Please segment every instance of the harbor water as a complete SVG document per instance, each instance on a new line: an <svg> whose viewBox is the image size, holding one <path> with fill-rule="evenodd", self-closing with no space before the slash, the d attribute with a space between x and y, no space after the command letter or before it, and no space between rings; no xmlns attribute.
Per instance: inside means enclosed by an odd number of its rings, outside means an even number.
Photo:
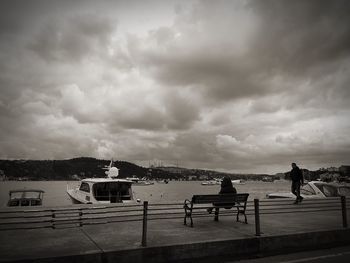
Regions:
<svg viewBox="0 0 350 263"><path fill-rule="evenodd" d="M214 194L218 193L220 189L220 185L203 186L200 181L170 181L168 184L155 182L151 185L144 186L140 185L133 185L132 187L135 199L139 199L142 201L149 201L150 203L173 202L182 202L186 199L190 199L193 194ZM40 189L45 191L43 202L43 206L66 206L73 205L71 200L66 193L67 184L79 185L79 181L4 181L0 183L0 207L5 207L9 197L9 191L17 189ZM239 193L250 193L249 200L253 200L254 198L265 199L267 193L282 191L281 192L290 191L290 182L285 180L277 180L273 182L248 181L244 184L234 185Z"/></svg>

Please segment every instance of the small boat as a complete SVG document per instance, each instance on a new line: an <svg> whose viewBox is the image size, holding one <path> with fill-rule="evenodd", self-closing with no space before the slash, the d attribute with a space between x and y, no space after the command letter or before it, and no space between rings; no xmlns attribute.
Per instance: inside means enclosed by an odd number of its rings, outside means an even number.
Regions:
<svg viewBox="0 0 350 263"><path fill-rule="evenodd" d="M127 203L134 202L133 193L131 186L133 182L129 180L123 179L117 179L119 173L119 169L113 166L113 159L109 166L105 167L106 171L107 178L89 178L81 180L79 187L72 187L69 185L67 185L67 192L68 196L72 199L73 203L94 204L122 203Z"/></svg>
<svg viewBox="0 0 350 263"><path fill-rule="evenodd" d="M246 184L246 181L242 179L239 179L235 180L231 180L232 184L237 185L242 185Z"/></svg>
<svg viewBox="0 0 350 263"><path fill-rule="evenodd" d="M144 178L141 179L137 177L135 175L131 177L127 177L126 180L128 180L132 182L134 186L135 185L143 185L141 186L153 185L154 183L150 181L149 181Z"/></svg>
<svg viewBox="0 0 350 263"><path fill-rule="evenodd" d="M221 184L221 180L219 179L215 179L213 180L205 181L201 183L201 185L208 186L216 185L220 185Z"/></svg>
<svg viewBox="0 0 350 263"><path fill-rule="evenodd" d="M13 190L9 191L9 200L7 204L7 206L11 207L24 206L38 206L42 205L44 191L43 190L33 189L20 189L18 190Z"/></svg>

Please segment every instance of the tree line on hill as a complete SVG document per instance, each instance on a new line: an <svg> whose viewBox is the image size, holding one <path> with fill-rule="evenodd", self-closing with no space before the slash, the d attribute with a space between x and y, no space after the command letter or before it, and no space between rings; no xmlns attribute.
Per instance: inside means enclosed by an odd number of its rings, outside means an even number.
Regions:
<svg viewBox="0 0 350 263"><path fill-rule="evenodd" d="M93 158L82 157L80 158L75 158L67 160L0 160L0 168L9 180L13 179L14 180L24 178L31 180L68 180L80 178L80 179L94 177L106 177L104 167L109 165L110 161L108 160L101 160ZM114 165L120 169L120 175L122 178L131 176L135 174L141 176L145 176L147 173L147 169L128 162L120 161L115 161Z"/></svg>

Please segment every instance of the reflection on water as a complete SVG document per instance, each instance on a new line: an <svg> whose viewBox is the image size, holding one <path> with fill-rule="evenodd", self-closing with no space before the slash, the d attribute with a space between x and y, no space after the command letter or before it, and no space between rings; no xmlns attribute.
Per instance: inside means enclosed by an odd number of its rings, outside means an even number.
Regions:
<svg viewBox="0 0 350 263"><path fill-rule="evenodd" d="M151 203L168 202L183 202L187 197L187 199L191 198L193 194L213 194L218 193L221 185L203 186L200 181L171 181L167 184L164 184L155 182L153 185L141 186L143 185L136 185L132 187L135 199L147 200ZM75 181L9 181L0 182L0 207L5 207L9 197L8 195L10 190L21 189L25 188L30 189L40 189L45 191L43 202L43 206L63 206L72 205L72 202L66 193L67 183L79 185L79 182ZM249 200L253 200L255 198L264 199L267 193L281 191L290 191L290 182L283 180L273 182L249 181L244 185L235 185L237 191L242 193L245 192L250 194Z"/></svg>

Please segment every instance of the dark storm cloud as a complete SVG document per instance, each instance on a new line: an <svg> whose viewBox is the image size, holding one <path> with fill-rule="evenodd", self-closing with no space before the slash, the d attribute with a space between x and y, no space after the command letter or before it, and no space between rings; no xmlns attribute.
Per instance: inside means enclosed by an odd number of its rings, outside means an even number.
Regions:
<svg viewBox="0 0 350 263"><path fill-rule="evenodd" d="M107 18L99 17L95 17L97 15L85 14L54 21L49 21L38 34L33 41L30 47L33 50L47 61L54 60L79 60L92 53L94 54L102 51L106 52L110 41L110 37L116 25L114 25Z"/></svg>
<svg viewBox="0 0 350 263"><path fill-rule="evenodd" d="M135 129L152 131L173 130L186 130L193 126L196 121L200 119L199 112L200 110L196 102L190 100L182 95L175 93L163 94L159 99L163 103L162 107L157 107L153 106L149 103L145 103L134 108L130 108L126 110L118 110L119 114L114 117L114 121L111 121L111 130L115 131L121 128L130 129ZM131 100L129 104L134 104ZM128 107L127 104L122 107Z"/></svg>
<svg viewBox="0 0 350 263"><path fill-rule="evenodd" d="M255 83L254 76L255 73L247 71L240 65L235 64L238 60L228 54L225 54L220 51L207 51L204 49L195 51L191 54L183 54L180 50L171 51L165 56L161 54L155 55L149 55L149 62L153 65L158 65L154 72L155 76L164 84L175 86L192 86L209 99L212 98L219 100L226 100L232 98L238 98L257 95L261 93L257 83Z"/></svg>
<svg viewBox="0 0 350 263"><path fill-rule="evenodd" d="M260 24L253 46L256 55L274 69L283 70L296 74L307 73L314 67L318 67L323 64L341 59L350 55L350 32L349 28L350 20L349 13L350 9L350 5L349 1L340 0L332 1L327 0L295 1L283 1L269 0L264 2L258 1L250 1L251 7L257 16Z"/></svg>
<svg viewBox="0 0 350 263"><path fill-rule="evenodd" d="M159 32L154 32L148 37L163 43L159 48L166 49L165 53L157 51L153 48L141 47L137 50L143 55L143 61L158 80L167 85L178 86L193 86L209 100L225 101L235 99L267 95L286 91L284 85L274 85L269 81L276 76L280 76L283 81L306 81L316 82L328 75L333 74L339 70L330 63L338 63L338 67L348 67L343 63L350 54L350 32L349 28L350 20L350 5L348 1L250 1L246 3L238 1L218 1L214 2L204 1L196 4L190 14L179 14L178 23L172 28L167 29L162 28ZM242 13L253 18L251 22L239 24L237 19ZM297 86L289 87L291 93L300 91ZM340 92L345 92L343 85L336 88ZM322 90L330 88L328 86L318 88ZM187 26L181 25L182 21L186 22ZM181 35L177 40L176 34ZM166 44L170 40L171 44Z"/></svg>

